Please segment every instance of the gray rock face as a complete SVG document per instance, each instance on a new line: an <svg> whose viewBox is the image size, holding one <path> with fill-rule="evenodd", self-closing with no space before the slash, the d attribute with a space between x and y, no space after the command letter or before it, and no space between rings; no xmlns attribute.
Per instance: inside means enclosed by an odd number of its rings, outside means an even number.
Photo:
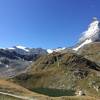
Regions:
<svg viewBox="0 0 100 100"><path fill-rule="evenodd" d="M26 49L14 47L12 48L8 49L10 48L4 49L0 49L0 77L11 77L16 75L22 72L27 70L27 69L31 64L33 60L33 62L35 61L42 55L43 55L47 54L46 50L39 48L36 49L34 48L29 49L31 48L24 48Z"/></svg>

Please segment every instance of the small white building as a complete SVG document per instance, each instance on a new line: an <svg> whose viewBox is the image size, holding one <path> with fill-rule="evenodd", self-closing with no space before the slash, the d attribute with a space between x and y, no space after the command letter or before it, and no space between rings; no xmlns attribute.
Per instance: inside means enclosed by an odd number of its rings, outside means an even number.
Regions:
<svg viewBox="0 0 100 100"><path fill-rule="evenodd" d="M78 91L77 90L75 94L78 96L81 96L86 94L81 90Z"/></svg>

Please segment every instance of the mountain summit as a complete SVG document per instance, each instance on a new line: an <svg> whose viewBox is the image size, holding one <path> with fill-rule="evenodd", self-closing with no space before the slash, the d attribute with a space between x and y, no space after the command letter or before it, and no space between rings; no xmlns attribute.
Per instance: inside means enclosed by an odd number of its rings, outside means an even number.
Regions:
<svg viewBox="0 0 100 100"><path fill-rule="evenodd" d="M85 45L89 43L94 42L100 41L100 21L95 17L94 16L92 23L91 22L88 28L85 32L82 33L82 36L79 40L79 45L78 43L77 47L76 47L72 49L76 51Z"/></svg>

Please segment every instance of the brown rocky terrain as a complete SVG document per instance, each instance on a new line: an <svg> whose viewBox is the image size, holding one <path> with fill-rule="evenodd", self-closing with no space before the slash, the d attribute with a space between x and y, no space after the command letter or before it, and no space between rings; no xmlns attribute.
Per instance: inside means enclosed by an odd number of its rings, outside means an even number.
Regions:
<svg viewBox="0 0 100 100"><path fill-rule="evenodd" d="M86 58L98 64L99 66L100 64L100 42L95 42L88 44L83 47L80 49L79 50L77 53L84 56Z"/></svg>
<svg viewBox="0 0 100 100"><path fill-rule="evenodd" d="M83 91L84 95L88 96L99 97L100 97L100 67L95 63L87 59L82 56L78 55L74 53L69 53L70 52L66 53L56 53L45 55L41 57L32 65L31 69L29 69L27 73L23 73L17 76L12 79L11 80L16 83L19 84L24 87L32 91L33 91L50 96L75 96L76 91Z"/></svg>

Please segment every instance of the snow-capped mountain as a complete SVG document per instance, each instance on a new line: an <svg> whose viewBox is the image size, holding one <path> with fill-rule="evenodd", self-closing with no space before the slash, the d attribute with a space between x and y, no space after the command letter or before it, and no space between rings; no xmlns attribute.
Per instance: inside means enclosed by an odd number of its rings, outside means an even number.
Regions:
<svg viewBox="0 0 100 100"><path fill-rule="evenodd" d="M98 18L93 18L93 19L92 23L91 23L86 31L82 33L82 36L79 40L79 41L78 45L74 48L72 49L76 51L78 50L85 45L90 43L93 42L100 41L100 21L98 20L96 19Z"/></svg>
<svg viewBox="0 0 100 100"><path fill-rule="evenodd" d="M47 49L47 52L50 54L54 52L60 52L65 49L66 49L64 46L63 48L59 48L53 49Z"/></svg>
<svg viewBox="0 0 100 100"><path fill-rule="evenodd" d="M25 71L31 64L33 60L33 62L35 61L41 56L47 54L47 51L45 49L39 48L28 48L21 46L13 46L15 47L7 48L0 48L0 76L5 77L11 77L23 71Z"/></svg>
<svg viewBox="0 0 100 100"><path fill-rule="evenodd" d="M27 52L29 52L29 49L23 46L18 45L20 46L15 46L11 48L7 48L7 49L12 50L19 49L23 50Z"/></svg>
<svg viewBox="0 0 100 100"><path fill-rule="evenodd" d="M17 45L19 46L15 46L8 48L3 48L3 50L6 50L10 52L16 52L17 54L24 55L28 55L41 54L46 54L47 53L46 49L38 48L28 48L23 46Z"/></svg>

